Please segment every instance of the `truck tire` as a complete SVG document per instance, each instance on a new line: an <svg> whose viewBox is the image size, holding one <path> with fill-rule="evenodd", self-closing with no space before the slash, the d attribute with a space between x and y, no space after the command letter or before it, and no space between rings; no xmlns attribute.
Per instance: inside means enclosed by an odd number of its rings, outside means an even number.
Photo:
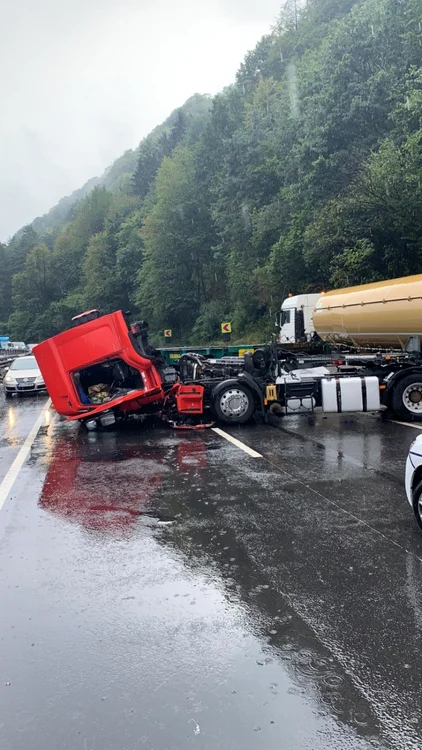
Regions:
<svg viewBox="0 0 422 750"><path fill-rule="evenodd" d="M420 482L413 491L412 495L413 505L413 509L416 521L422 531L422 482Z"/></svg>
<svg viewBox="0 0 422 750"><path fill-rule="evenodd" d="M394 387L391 397L391 406L396 415L403 420L422 422L422 375L415 374L411 374L401 379Z"/></svg>
<svg viewBox="0 0 422 750"><path fill-rule="evenodd" d="M214 403L214 411L220 421L230 424L242 424L247 422L253 415L255 408L254 396L249 389L241 384L235 385L228 385L215 396Z"/></svg>

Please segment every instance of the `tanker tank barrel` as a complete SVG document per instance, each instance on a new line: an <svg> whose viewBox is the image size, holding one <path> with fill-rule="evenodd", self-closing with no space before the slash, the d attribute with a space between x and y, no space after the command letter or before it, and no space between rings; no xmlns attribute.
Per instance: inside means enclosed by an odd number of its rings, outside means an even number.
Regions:
<svg viewBox="0 0 422 750"><path fill-rule="evenodd" d="M422 334L422 274L325 292L319 299L313 313L313 322L315 330L322 340L327 342L347 344L357 347L368 346L378 346L384 349L391 348L405 350L420 351L419 341Z"/></svg>

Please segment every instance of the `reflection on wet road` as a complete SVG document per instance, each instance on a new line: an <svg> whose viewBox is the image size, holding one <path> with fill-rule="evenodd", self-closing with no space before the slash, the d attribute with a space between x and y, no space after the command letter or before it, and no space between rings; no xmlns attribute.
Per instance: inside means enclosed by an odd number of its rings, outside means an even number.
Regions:
<svg viewBox="0 0 422 750"><path fill-rule="evenodd" d="M0 385L0 483L30 431L46 400L46 396L43 393L31 398L27 396L20 398L15 397L7 401L4 396L2 387Z"/></svg>
<svg viewBox="0 0 422 750"><path fill-rule="evenodd" d="M158 426L91 434L56 421L39 433L30 458L0 516L1 663L0 750L90 749L115 750L184 748L219 749L419 748L421 743L420 662L422 616L422 541L404 497L403 464L414 430L369 417L318 419L285 419L280 428L258 425L229 431L264 456L253 459L212 432L179 434ZM15 426L21 436L30 430L43 404L19 403ZM2 412L2 435L8 435L8 409ZM1 471L6 472L13 456L1 454Z"/></svg>

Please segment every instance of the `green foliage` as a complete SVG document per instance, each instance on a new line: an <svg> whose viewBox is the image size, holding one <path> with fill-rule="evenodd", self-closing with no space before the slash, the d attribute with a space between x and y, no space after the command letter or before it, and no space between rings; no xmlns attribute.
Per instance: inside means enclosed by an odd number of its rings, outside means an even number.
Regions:
<svg viewBox="0 0 422 750"><path fill-rule="evenodd" d="M7 320L11 311L11 284L12 276L10 266L10 262L8 250L6 246L0 243L0 320L3 321Z"/></svg>
<svg viewBox="0 0 422 750"><path fill-rule="evenodd" d="M287 0L273 29L245 57L234 84L213 98L194 95L142 141L138 149L124 153L105 173L60 202L50 213L21 230L6 247L0 245L0 316L16 338L36 339L66 327L71 316L94 305L105 311L122 307L147 318L156 339L169 326L180 343L205 343L219 338L219 325L225 317L233 321L235 339L269 336L275 311L288 293L311 292L422 271L422 92L420 0Z"/></svg>
<svg viewBox="0 0 422 750"><path fill-rule="evenodd" d="M211 222L208 208L202 197L195 178L195 162L193 153L185 147L179 147L172 158L165 157L158 172L155 186L156 201L144 221L142 236L145 247L145 258L141 272L138 305L149 321L152 328L157 330L167 327L174 329L176 337L186 335L191 329L199 312L201 303L208 300L209 294L208 273L211 255L210 240Z"/></svg>
<svg viewBox="0 0 422 750"><path fill-rule="evenodd" d="M58 298L58 286L51 251L44 245L32 248L27 256L22 271L13 276L13 305L14 311L9 318L10 335L14 338L22 338L22 331L25 331L27 339L34 342L48 335L50 328L50 322L47 311L52 300Z"/></svg>
<svg viewBox="0 0 422 750"><path fill-rule="evenodd" d="M61 287L61 295L65 295L69 292L77 289L81 282L83 260L91 239L95 234L103 230L107 214L111 205L112 195L103 188L96 187L88 196L74 206L72 210L73 219L64 232L58 236L54 246L54 257L55 267Z"/></svg>
<svg viewBox="0 0 422 750"><path fill-rule="evenodd" d="M30 251L40 243L40 237L31 225L25 227L10 241L8 248L8 263L9 271L12 276L16 273L20 272Z"/></svg>
<svg viewBox="0 0 422 750"><path fill-rule="evenodd" d="M223 301L217 300L212 300L202 304L199 314L192 329L189 343L194 344L198 342L210 342L217 341L220 337L220 326L222 321L231 320L232 316L230 312L226 310Z"/></svg>
<svg viewBox="0 0 422 750"><path fill-rule="evenodd" d="M83 265L83 285L84 294L89 301L89 306L96 308L101 308L105 313L112 312L117 306L122 308L122 305L116 305L118 298L118 294L116 294L115 259L116 258L115 245L106 232L101 232L93 236L87 249Z"/></svg>
<svg viewBox="0 0 422 750"><path fill-rule="evenodd" d="M346 247L342 252L335 256L331 265L331 279L336 287L343 287L356 285L367 282L381 280L381 277L376 274L373 269L376 253L374 245L367 239L357 240L355 247Z"/></svg>

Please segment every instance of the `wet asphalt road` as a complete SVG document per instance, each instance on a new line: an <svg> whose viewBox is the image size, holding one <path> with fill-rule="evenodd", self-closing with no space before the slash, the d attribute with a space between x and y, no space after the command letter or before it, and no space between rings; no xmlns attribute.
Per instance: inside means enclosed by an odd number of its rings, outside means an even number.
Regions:
<svg viewBox="0 0 422 750"><path fill-rule="evenodd" d="M52 415L45 422L0 514L0 750L188 750L297 750L422 747L421 666L422 593L422 540L404 496L403 473L407 449L418 430L371 417L285 418L279 427L254 425L228 431L264 456L252 458L211 431L179 434L159 425L97 434L82 432L77 425L66 425ZM0 390L0 483L44 406L43 397L6 403Z"/></svg>

